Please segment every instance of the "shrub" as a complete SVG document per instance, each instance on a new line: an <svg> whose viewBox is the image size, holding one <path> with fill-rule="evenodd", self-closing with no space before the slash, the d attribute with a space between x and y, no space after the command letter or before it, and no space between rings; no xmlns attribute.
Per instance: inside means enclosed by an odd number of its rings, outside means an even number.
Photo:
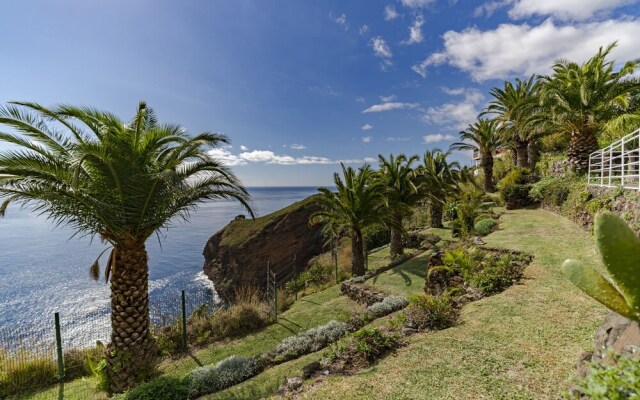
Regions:
<svg viewBox="0 0 640 400"><path fill-rule="evenodd" d="M528 177L532 173L530 169L526 168L520 168L516 167L511 169L499 182L498 185L501 189L507 186L519 184L523 184L527 183Z"/></svg>
<svg viewBox="0 0 640 400"><path fill-rule="evenodd" d="M500 191L501 198L505 203L506 209L512 209L524 207L531 205L533 201L529 195L531 189L531 185L527 184L509 184L502 187Z"/></svg>
<svg viewBox="0 0 640 400"><path fill-rule="evenodd" d="M72 349L65 351L63 357L64 357L65 379L72 379L83 376L89 376L92 374L92 370L91 366L100 362L100 360L104 358L105 354L104 346L100 343L98 346L90 348L80 349Z"/></svg>
<svg viewBox="0 0 640 400"><path fill-rule="evenodd" d="M327 324L310 329L302 333L284 339L277 345L274 351L274 361L279 362L290 360L319 350L336 341L347 332L348 326L345 322L330 321Z"/></svg>
<svg viewBox="0 0 640 400"><path fill-rule="evenodd" d="M364 242L366 250L370 250L389 244L391 239L390 234L390 229L384 226L380 225L369 228L364 232Z"/></svg>
<svg viewBox="0 0 640 400"><path fill-rule="evenodd" d="M400 342L400 336L394 332L387 332L377 328L365 328L357 331L342 339L332 347L331 351L327 355L328 359L333 363L332 369L341 372L352 372L368 365L389 351L399 346Z"/></svg>
<svg viewBox="0 0 640 400"><path fill-rule="evenodd" d="M607 354L606 362L593 362L584 378L575 381L576 388L575 392L568 395L570 399L581 399L585 396L591 400L616 400L637 398L640 391L640 362L633 357L626 355L620 355L610 350Z"/></svg>
<svg viewBox="0 0 640 400"><path fill-rule="evenodd" d="M473 270L464 275L464 280L471 286L479 290L485 295L495 294L504 290L513 284L513 281L521 279L523 272L523 266L515 261L511 255L505 254L496 261L490 254L486 260L481 263Z"/></svg>
<svg viewBox="0 0 640 400"><path fill-rule="evenodd" d="M167 376L161 376L161 377L139 385L123 394L112 397L112 400L176 400L187 399L188 395L188 387L186 381L177 377Z"/></svg>
<svg viewBox="0 0 640 400"><path fill-rule="evenodd" d="M563 205L568 199L571 192L576 189L576 184L580 185L582 181L572 177L564 177L560 178L552 177L547 177L532 185L530 192L530 195L533 200L548 206L559 207Z"/></svg>
<svg viewBox="0 0 640 400"><path fill-rule="evenodd" d="M51 357L38 357L26 352L15 360L8 362L4 360L0 368L0 398L5 398L20 393L29 392L33 392L46 387L56 382L58 373L56 364Z"/></svg>
<svg viewBox="0 0 640 400"><path fill-rule="evenodd" d="M392 295L386 297L381 301L373 304L367 308L367 313L374 317L374 319L382 317L402 309L407 306L408 302L405 297Z"/></svg>
<svg viewBox="0 0 640 400"><path fill-rule="evenodd" d="M479 235L481 236L485 236L492 232L495 228L497 226L497 222L491 218L487 218L479 221L475 223L474 227L474 231Z"/></svg>
<svg viewBox="0 0 640 400"><path fill-rule="evenodd" d="M190 373L185 379L188 386L188 398L193 399L201 396L219 391L242 382L257 374L259 371L258 365L255 359L246 358L235 356L231 356L213 365L208 365L197 368Z"/></svg>
<svg viewBox="0 0 640 400"><path fill-rule="evenodd" d="M439 296L435 296L424 294L413 296L409 298L409 305L404 311L407 326L422 330L440 329L444 329L454 325L457 319L458 313L456 309L453 305L449 295L446 293Z"/></svg>

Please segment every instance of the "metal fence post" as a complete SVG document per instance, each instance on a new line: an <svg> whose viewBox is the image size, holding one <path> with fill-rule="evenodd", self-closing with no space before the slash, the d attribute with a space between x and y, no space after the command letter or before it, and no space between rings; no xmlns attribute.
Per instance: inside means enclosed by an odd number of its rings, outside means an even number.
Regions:
<svg viewBox="0 0 640 400"><path fill-rule="evenodd" d="M182 322L182 328L183 344L185 351L188 349L187 331L186 322L186 301L185 290L182 290L181 295L181 300Z"/></svg>
<svg viewBox="0 0 640 400"><path fill-rule="evenodd" d="M59 314L57 311L54 315L54 319L56 339L57 356L59 380L61 383L63 380L65 375L64 368L63 354L62 345L61 332Z"/></svg>
<svg viewBox="0 0 640 400"><path fill-rule="evenodd" d="M274 279L274 313L275 317L274 319L276 323L278 320L278 296L277 273L273 273Z"/></svg>

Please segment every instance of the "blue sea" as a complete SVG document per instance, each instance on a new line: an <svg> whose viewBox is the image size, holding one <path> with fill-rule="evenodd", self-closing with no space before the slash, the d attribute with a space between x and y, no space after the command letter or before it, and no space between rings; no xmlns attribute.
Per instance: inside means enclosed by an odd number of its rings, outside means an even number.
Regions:
<svg viewBox="0 0 640 400"><path fill-rule="evenodd" d="M90 278L88 270L95 258L108 247L97 239L73 237L73 231L65 227L55 227L51 221L28 210L10 206L4 218L0 220L0 328L11 328L15 331L34 329L53 320L53 313L60 312L63 321L73 321L74 329L82 330L82 324L89 325L96 320L106 321L110 306L109 289L102 278L96 282ZM147 241L150 270L149 286L151 303L159 299L179 296L181 289L190 293L208 291L215 297L213 285L202 272L204 260L202 252L207 240L237 215L246 213L237 202L221 200L206 203L191 215L190 222L177 225L161 233L161 242L154 236ZM249 188L252 204L258 216L263 216L318 192L315 187L271 187L267 188ZM103 269L107 251L101 260Z"/></svg>

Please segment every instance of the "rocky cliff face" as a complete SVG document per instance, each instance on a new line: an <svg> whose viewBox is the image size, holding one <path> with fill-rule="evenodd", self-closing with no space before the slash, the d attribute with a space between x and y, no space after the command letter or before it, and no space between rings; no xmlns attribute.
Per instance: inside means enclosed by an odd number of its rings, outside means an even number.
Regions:
<svg viewBox="0 0 640 400"><path fill-rule="evenodd" d="M203 254L205 259L204 272L213 283L220 296L227 301L233 300L235 289L244 286L254 286L264 289L266 285L267 262L278 275L278 281L282 281L305 268L309 260L323 251L323 240L319 225L309 225L309 218L318 208L314 201L316 196L313 196L276 212L254 220L237 218L209 239L204 249Z"/></svg>

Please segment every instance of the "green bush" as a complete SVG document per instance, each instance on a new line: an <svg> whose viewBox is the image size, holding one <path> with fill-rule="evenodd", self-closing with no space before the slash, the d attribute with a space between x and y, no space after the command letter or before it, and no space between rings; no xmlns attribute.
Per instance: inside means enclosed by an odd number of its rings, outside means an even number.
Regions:
<svg viewBox="0 0 640 400"><path fill-rule="evenodd" d="M347 336L334 345L326 357L332 362L338 360L350 362L352 364L358 364L353 361L361 358L370 363L375 360L388 351L395 348L399 345L400 336L396 333L388 333L376 328L363 328Z"/></svg>
<svg viewBox="0 0 640 400"><path fill-rule="evenodd" d="M584 188L584 183L579 178L569 177L563 177L559 178L555 177L545 177L531 186L530 195L533 200L539 202L544 205L556 207L561 207L568 199L572 191L576 189L576 184Z"/></svg>
<svg viewBox="0 0 640 400"><path fill-rule="evenodd" d="M625 355L620 355L610 351L607 355L605 362L592 362L590 368L587 373L586 377L575 381L576 391L567 395L571 399L582 399L586 397L591 400L610 400L637 399L640 395L640 362L633 357Z"/></svg>
<svg viewBox="0 0 640 400"><path fill-rule="evenodd" d="M531 184L509 184L502 187L500 191L501 198L504 202L507 209L514 209L528 206L533 204L533 200L530 196L529 193L531 189Z"/></svg>
<svg viewBox="0 0 640 400"><path fill-rule="evenodd" d="M496 260L490 255L473 270L467 273L463 276L466 283L479 290L485 295L489 295L501 292L513 284L513 281L521 279L523 274L523 268L522 264L516 262L511 255L506 254Z"/></svg>
<svg viewBox="0 0 640 400"><path fill-rule="evenodd" d="M485 236L492 232L495 228L497 226L497 222L494 220L490 218L486 218L475 223L474 228L475 233L481 236Z"/></svg>
<svg viewBox="0 0 640 400"><path fill-rule="evenodd" d="M500 188L505 188L503 187L519 184L527 184L527 177L533 172L527 168L519 168L517 167L512 169L499 181L498 186Z"/></svg>
<svg viewBox="0 0 640 400"><path fill-rule="evenodd" d="M390 243L391 238L390 229L387 227L378 225L373 227L367 228L364 232L364 242L366 250L371 250L385 245Z"/></svg>
<svg viewBox="0 0 640 400"><path fill-rule="evenodd" d="M239 357L234 355L213 365L208 365L197 368L189 373L185 379L188 386L188 399L194 399L204 395L217 392L242 382L254 376L259 372L259 368L255 359Z"/></svg>
<svg viewBox="0 0 640 400"><path fill-rule="evenodd" d="M188 389L187 382L184 380L176 377L166 376L162 376L151 381L139 385L123 394L112 397L112 400L182 400L188 398Z"/></svg>
<svg viewBox="0 0 640 400"><path fill-rule="evenodd" d="M422 294L410 297L408 306L404 311L407 326L417 329L422 330L445 329L454 325L458 317L458 313L451 300L449 295L445 293L439 296L434 296L426 294Z"/></svg>

